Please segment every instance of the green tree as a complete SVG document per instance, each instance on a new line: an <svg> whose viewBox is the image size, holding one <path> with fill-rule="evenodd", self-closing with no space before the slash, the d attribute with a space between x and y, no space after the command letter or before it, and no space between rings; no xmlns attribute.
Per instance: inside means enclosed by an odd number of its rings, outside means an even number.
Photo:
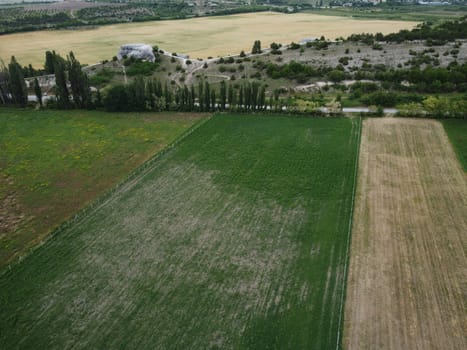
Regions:
<svg viewBox="0 0 467 350"><path fill-rule="evenodd" d="M204 86L202 81L199 81L198 86L198 99L199 109L200 111L204 111Z"/></svg>
<svg viewBox="0 0 467 350"><path fill-rule="evenodd" d="M49 74L54 74L55 72L55 65L57 61L62 61L60 62L65 63L65 60L58 54L54 51L46 51L45 57L46 55L44 67L46 73Z"/></svg>
<svg viewBox="0 0 467 350"><path fill-rule="evenodd" d="M46 50L45 57L46 55L44 67L47 74L53 74L55 73L54 69L55 63L55 52L47 51Z"/></svg>
<svg viewBox="0 0 467 350"><path fill-rule="evenodd" d="M67 85L67 80L65 67L65 63L60 60L56 60L54 66L55 81L56 85L55 86L55 94L58 108L62 109L66 109L70 108L70 97Z"/></svg>
<svg viewBox="0 0 467 350"><path fill-rule="evenodd" d="M164 88L164 94L165 106L165 110L170 110L172 103L172 93L168 86L167 82L166 81Z"/></svg>
<svg viewBox="0 0 467 350"><path fill-rule="evenodd" d="M110 112L124 111L128 111L128 100L127 93L126 89L124 85L117 85L110 88L105 95L103 100L103 104L106 110Z"/></svg>
<svg viewBox="0 0 467 350"><path fill-rule="evenodd" d="M259 40L255 40L251 53L254 54L260 54L262 52L261 47L261 41Z"/></svg>
<svg viewBox="0 0 467 350"><path fill-rule="evenodd" d="M208 82L209 81L205 81L204 92L204 104L206 111L210 111L211 109L211 97L210 86Z"/></svg>
<svg viewBox="0 0 467 350"><path fill-rule="evenodd" d="M239 93L239 97L238 104L240 109L243 110L244 108L244 96L243 85L241 85L240 88Z"/></svg>
<svg viewBox="0 0 467 350"><path fill-rule="evenodd" d="M34 78L34 91L38 102L41 107L42 107L43 103L42 102L42 91L37 78Z"/></svg>
<svg viewBox="0 0 467 350"><path fill-rule="evenodd" d="M12 97L14 103L22 107L26 106L28 98L26 86L24 79L23 71L21 67L16 60L13 55L10 62L8 66L9 76L9 89L11 93Z"/></svg>
<svg viewBox="0 0 467 350"><path fill-rule="evenodd" d="M220 86L220 107L223 111L226 107L227 97L226 86L226 85L225 81L221 81Z"/></svg>
<svg viewBox="0 0 467 350"><path fill-rule="evenodd" d="M91 104L91 94L89 80L86 74L82 70L81 64L75 57L72 50L67 58L68 72L68 76L69 80L74 103L79 108L88 108Z"/></svg>
<svg viewBox="0 0 467 350"><path fill-rule="evenodd" d="M11 103L11 94L9 85L9 74L8 69L4 64L2 60L0 58L0 103L2 104L6 104Z"/></svg>
<svg viewBox="0 0 467 350"><path fill-rule="evenodd" d="M234 100L234 89L232 85L229 85L228 90L228 103L231 110L233 108Z"/></svg>
<svg viewBox="0 0 467 350"><path fill-rule="evenodd" d="M265 87L266 86L262 85L259 92L258 103L259 109L263 110L264 109L266 108L266 102Z"/></svg>
<svg viewBox="0 0 467 350"><path fill-rule="evenodd" d="M213 88L211 91L211 108L212 110L216 110L217 108L217 99L216 92Z"/></svg>
<svg viewBox="0 0 467 350"><path fill-rule="evenodd" d="M147 102L146 88L144 80L142 77L137 77L132 83L127 86L127 92L129 108L131 110L138 111L142 111L146 110L146 100Z"/></svg>
<svg viewBox="0 0 467 350"><path fill-rule="evenodd" d="M189 111L194 111L195 109L195 103L196 97L194 85L191 85L190 90L190 98L189 107Z"/></svg>

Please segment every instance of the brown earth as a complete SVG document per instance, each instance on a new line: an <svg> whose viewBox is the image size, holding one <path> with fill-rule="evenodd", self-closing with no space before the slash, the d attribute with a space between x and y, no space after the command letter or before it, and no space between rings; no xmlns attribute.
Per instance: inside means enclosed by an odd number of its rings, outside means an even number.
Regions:
<svg viewBox="0 0 467 350"><path fill-rule="evenodd" d="M441 124L437 121L385 118L365 120L362 133L359 175L355 208L345 316L344 348L352 349L467 349L467 318L466 314L467 276L467 176L460 166Z"/></svg>

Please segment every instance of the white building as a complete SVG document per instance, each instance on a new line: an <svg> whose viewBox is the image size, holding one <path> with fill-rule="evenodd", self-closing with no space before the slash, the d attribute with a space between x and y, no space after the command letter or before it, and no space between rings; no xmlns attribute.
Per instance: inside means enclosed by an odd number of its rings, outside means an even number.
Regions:
<svg viewBox="0 0 467 350"><path fill-rule="evenodd" d="M154 62L155 58L152 47L146 44L126 44L121 46L117 56L120 61L124 56L129 57L135 57L135 58L149 61Z"/></svg>

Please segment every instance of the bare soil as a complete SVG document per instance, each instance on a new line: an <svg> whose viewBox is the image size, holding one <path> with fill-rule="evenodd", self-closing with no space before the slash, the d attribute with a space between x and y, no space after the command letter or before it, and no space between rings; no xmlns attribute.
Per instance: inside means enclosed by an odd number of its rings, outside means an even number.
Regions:
<svg viewBox="0 0 467 350"><path fill-rule="evenodd" d="M467 178L458 161L441 124L437 121L386 118L365 120L363 127L357 192L346 302L344 348L352 349L467 349L467 319L466 315L467 267L466 251L467 243Z"/></svg>

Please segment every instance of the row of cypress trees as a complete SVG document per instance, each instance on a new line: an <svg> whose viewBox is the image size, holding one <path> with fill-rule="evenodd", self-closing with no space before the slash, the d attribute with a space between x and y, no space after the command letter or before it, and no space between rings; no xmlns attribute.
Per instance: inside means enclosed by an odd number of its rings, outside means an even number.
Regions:
<svg viewBox="0 0 467 350"><path fill-rule="evenodd" d="M132 83L125 85L117 85L110 88L106 93L102 102L103 107L109 111L167 111L171 110L182 111L199 111L203 112L226 109L252 111L270 109L272 105L276 104L273 99L266 100L265 86L255 82L245 82L240 85L228 84L222 80L218 89L214 88L208 81L200 81L197 87L183 85L172 89L167 83L163 84L157 80L146 80L138 76Z"/></svg>
<svg viewBox="0 0 467 350"><path fill-rule="evenodd" d="M61 109L78 108L92 108L91 90L88 77L82 70L81 64L71 51L66 60L54 52L46 52L46 72L55 74L56 85L55 92L57 107ZM4 104L13 104L22 107L26 106L28 99L28 93L24 77L24 73L22 68L13 55L9 64L1 69L0 74L0 102ZM40 104L42 105L42 92L37 78L34 78L34 92Z"/></svg>
<svg viewBox="0 0 467 350"><path fill-rule="evenodd" d="M129 84L112 86L105 91L103 99L99 90L92 96L88 77L84 71L72 51L65 59L53 51L46 51L45 72L55 75L55 93L56 107L62 109L79 108L83 109L104 108L109 111L199 111L204 112L218 110L252 111L278 108L278 96L272 97L267 101L266 96L265 86L257 82L229 83L222 81L218 87L214 87L207 81L199 81L198 87L185 85L174 87L156 80L137 77ZM3 80L0 79L0 102L13 104L24 107L28 100L27 90L22 68L13 56L8 66L3 71ZM42 106L42 92L36 77L34 83L34 90L38 101Z"/></svg>

